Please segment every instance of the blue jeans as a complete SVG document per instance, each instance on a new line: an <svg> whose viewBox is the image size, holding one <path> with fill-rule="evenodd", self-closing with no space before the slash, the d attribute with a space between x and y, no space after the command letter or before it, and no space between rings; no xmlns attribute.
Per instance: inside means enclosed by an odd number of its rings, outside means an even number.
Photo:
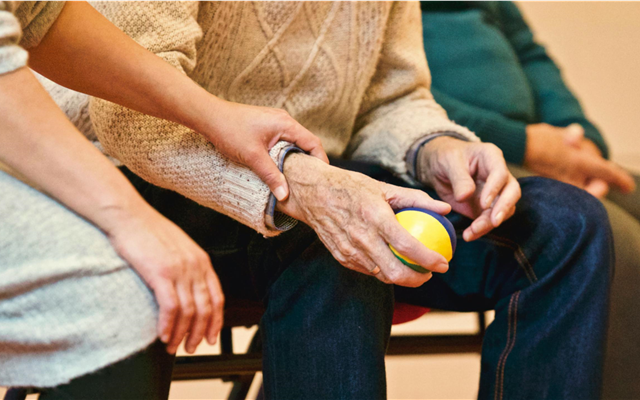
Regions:
<svg viewBox="0 0 640 400"><path fill-rule="evenodd" d="M596 199L573 187L543 178L526 178L521 181L523 196L513 217L485 238L470 243L460 242L447 274L436 275L422 287L414 289L390 286L342 267L323 246L310 228L302 224L274 239L266 239L229 218L194 203L178 194L155 187L122 169L148 202L184 229L208 252L228 298L258 299L264 301L266 310L261 322L264 347L264 387L267 398L286 399L315 398L373 399L386 397L384 354L389 339L394 300L435 308L459 311L496 310L496 318L487 331L483 347L479 397L483 399L596 399L600 393L609 290L613 261L611 235L606 212ZM342 166L363 170L378 179L396 182L390 175L374 167L350 164ZM454 213L450 217L459 234L471 221Z"/></svg>

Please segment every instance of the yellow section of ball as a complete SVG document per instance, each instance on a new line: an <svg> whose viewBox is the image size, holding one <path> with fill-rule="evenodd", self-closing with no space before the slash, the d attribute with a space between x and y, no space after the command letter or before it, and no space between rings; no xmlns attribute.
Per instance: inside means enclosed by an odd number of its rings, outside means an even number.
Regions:
<svg viewBox="0 0 640 400"><path fill-rule="evenodd" d="M417 239L428 248L441 254L448 261L452 260L453 253L450 237L445 227L435 218L425 213L414 210L409 210L396 213L396 218L403 227L409 231L411 235ZM400 254L390 245L392 252L399 258L407 263L416 265L416 263Z"/></svg>

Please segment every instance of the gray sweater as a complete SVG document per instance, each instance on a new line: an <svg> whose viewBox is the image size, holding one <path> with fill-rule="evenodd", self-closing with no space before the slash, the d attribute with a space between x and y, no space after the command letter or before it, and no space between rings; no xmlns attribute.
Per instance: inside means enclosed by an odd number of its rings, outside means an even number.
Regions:
<svg viewBox="0 0 640 400"><path fill-rule="evenodd" d="M44 387L55 386L118 361L144 348L155 340L157 308L152 294L139 277L116 253L104 233L52 199L0 170L0 386L29 386ZM63 2L0 2L0 75L26 66L27 53L24 49L38 44L62 9Z"/></svg>

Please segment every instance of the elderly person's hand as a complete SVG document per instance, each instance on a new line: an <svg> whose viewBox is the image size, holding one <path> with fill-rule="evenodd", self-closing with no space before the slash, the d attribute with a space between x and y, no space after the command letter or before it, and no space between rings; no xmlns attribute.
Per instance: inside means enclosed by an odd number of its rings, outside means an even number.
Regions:
<svg viewBox="0 0 640 400"><path fill-rule="evenodd" d="M574 185L587 191L598 198L604 197L611 186L618 187L623 193L629 193L635 189L635 184L631 175L612 162L603 158L601 152L594 143L584 137L584 129L578 124L573 124L567 127L557 127L541 123L527 126L527 145L524 164L530 170L543 176L555 179Z"/></svg>
<svg viewBox="0 0 640 400"><path fill-rule="evenodd" d="M419 181L433 187L441 198L452 206L453 210L475 220L463 233L464 240L471 241L484 235L513 215L515 206L521 195L520 187L517 181L508 170L501 150L492 144L462 141L454 138L443 136L432 140L424 145L418 156L417 177Z"/></svg>
<svg viewBox="0 0 640 400"><path fill-rule="evenodd" d="M421 274L407 267L396 258L388 247L389 243L399 252L431 272L447 272L448 264L443 256L425 247L397 222L393 210L408 207L421 207L444 215L450 211L450 205L434 200L422 191L397 187L374 180L363 175L330 166L315 158L300 154L290 154L284 163L284 173L287 178L291 193L287 201L278 203L279 210L307 224L315 230L321 240L336 259L345 267L374 276L384 282L413 287L420 286L430 278L431 274Z"/></svg>

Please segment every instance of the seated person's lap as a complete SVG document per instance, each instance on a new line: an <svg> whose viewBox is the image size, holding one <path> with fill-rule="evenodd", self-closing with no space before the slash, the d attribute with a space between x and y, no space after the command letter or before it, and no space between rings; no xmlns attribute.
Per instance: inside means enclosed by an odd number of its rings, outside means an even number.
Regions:
<svg viewBox="0 0 640 400"><path fill-rule="evenodd" d="M577 394L562 382L588 380L576 385L579 395L590 397L598 390L600 378L596 367L587 375L576 369L575 365L602 365L602 352L583 350L601 348L605 336L607 301L611 272L606 266L611 265L610 232L607 216L600 202L577 188L547 179L534 177L521 180L523 196L513 217L484 238L470 243L460 241L448 273L436 275L419 289L395 287L396 300L448 310L466 311L496 309L496 320L488 330L484 345L480 396L484 398L499 390L509 396L531 381L530 374L534 368L540 380L525 393ZM391 322L391 287L340 266L320 243L312 230L302 224L275 238L267 239L234 221L175 193L152 186L127 170L122 169L150 204L173 220L209 252L228 299L236 297L268 300L267 312L262 322L265 338L265 389L271 396L276 388L298 396L320 393L329 397L339 397L346 392L373 398L384 392L384 387L372 387L365 393L362 384L350 386L353 382L384 382L384 352ZM339 166L349 168L395 184L401 183L380 168L359 163L335 162ZM346 379L340 368L351 363L360 366L356 372L361 378L343 382L344 392L326 392L337 388L327 383ZM471 220L451 212L450 217L459 234ZM327 363L320 377L309 370L311 359L313 365ZM319 385L312 390L296 378ZM366 325L366 339L360 333ZM508 379L501 378L506 367Z"/></svg>
<svg viewBox="0 0 640 400"><path fill-rule="evenodd" d="M146 347L155 340L157 308L152 294L135 272L118 256L103 233L92 225L47 196L0 171L0 213L2 221L0 225L0 294L0 382L7 385L51 386L118 361Z"/></svg>

